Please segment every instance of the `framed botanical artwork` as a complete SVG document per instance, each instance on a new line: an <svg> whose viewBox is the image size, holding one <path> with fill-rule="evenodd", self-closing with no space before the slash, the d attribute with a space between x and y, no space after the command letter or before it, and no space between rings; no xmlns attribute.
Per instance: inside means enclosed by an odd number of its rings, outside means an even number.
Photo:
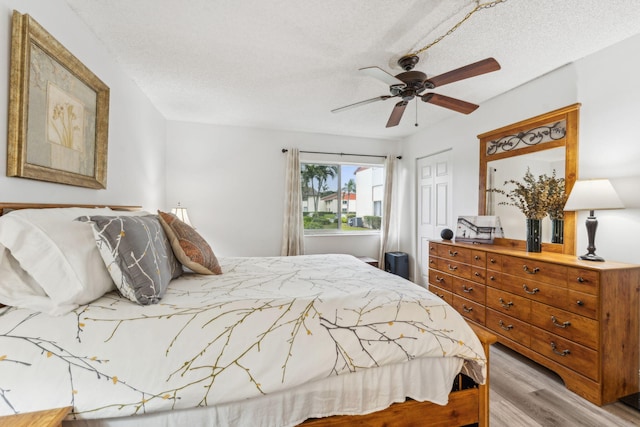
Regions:
<svg viewBox="0 0 640 427"><path fill-rule="evenodd" d="M107 174L108 119L109 107L109 88L30 16L14 11L12 21L11 59L9 105L7 175L98 189L106 188Z"/></svg>

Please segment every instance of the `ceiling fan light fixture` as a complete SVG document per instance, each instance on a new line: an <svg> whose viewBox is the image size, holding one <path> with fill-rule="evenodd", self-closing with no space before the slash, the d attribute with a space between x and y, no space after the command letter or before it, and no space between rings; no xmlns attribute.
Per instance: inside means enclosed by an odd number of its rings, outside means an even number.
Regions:
<svg viewBox="0 0 640 427"><path fill-rule="evenodd" d="M397 63L403 70L408 71L412 70L419 61L419 57L418 56L413 54L409 54L402 57L397 61Z"/></svg>

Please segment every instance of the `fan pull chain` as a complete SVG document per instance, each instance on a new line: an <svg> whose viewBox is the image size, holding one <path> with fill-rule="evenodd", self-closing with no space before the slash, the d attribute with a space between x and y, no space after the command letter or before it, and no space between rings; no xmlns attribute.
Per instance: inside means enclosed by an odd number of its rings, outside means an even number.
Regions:
<svg viewBox="0 0 640 427"><path fill-rule="evenodd" d="M467 20L475 13L480 10L491 8L498 4L506 2L508 0L496 0L489 2L483 3L479 3L479 0L476 0L476 7L472 10L461 20L457 23L448 31L443 35L437 38L432 42L421 48L409 54L410 55L416 55L416 56L425 51L442 40L443 39L451 34L456 30Z"/></svg>
<svg viewBox="0 0 640 427"><path fill-rule="evenodd" d="M415 106L415 127L417 127L419 126L418 121L418 103L416 99Z"/></svg>

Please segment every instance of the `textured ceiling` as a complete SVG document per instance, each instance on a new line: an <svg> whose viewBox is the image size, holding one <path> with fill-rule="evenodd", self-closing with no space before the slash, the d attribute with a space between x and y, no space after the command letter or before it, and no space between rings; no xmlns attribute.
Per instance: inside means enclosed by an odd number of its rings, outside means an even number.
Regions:
<svg viewBox="0 0 640 427"><path fill-rule="evenodd" d="M402 71L395 63L400 56L420 48L444 34L474 8L476 2L467 0L165 0L65 0L87 24L164 116L170 120L384 138L400 138L436 122L460 114L434 105L412 101L398 127L386 129L385 125L397 98L370 104L335 114L329 112L334 108L390 93L384 83L358 72L359 67L378 66L395 75ZM555 69L640 32L640 0L509 0L491 8L478 11L449 36L423 53L416 69L433 76L488 57L497 58L502 70L437 88L434 92L478 104ZM416 106L420 128L415 128Z"/></svg>

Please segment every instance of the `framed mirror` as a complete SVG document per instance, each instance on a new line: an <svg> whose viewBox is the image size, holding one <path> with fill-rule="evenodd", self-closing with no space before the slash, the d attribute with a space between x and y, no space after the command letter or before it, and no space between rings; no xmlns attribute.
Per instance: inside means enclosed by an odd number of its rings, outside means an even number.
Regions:
<svg viewBox="0 0 640 427"><path fill-rule="evenodd" d="M507 200L504 195L488 191L491 187L508 191L515 186L503 183L510 180L521 182L528 169L536 179L541 174L552 176L555 172L556 178L565 178L565 193L569 194L577 178L578 168L578 124L580 103L556 110L479 135L480 149L479 186L479 215L499 215L505 238L495 238L494 244L525 250L525 216L518 208L500 203ZM552 222L548 217L543 220L542 239L542 250L548 252L575 254L576 239L575 212L564 212L562 232L553 237Z"/></svg>

